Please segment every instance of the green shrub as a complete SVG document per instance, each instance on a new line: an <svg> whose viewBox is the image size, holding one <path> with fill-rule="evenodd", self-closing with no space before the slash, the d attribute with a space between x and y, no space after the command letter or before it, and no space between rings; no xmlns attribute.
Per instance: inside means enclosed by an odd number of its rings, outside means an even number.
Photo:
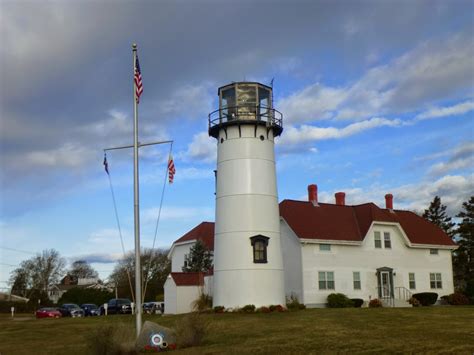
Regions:
<svg viewBox="0 0 474 355"><path fill-rule="evenodd" d="M411 297L408 301L413 307L417 307L421 306L421 303L418 301L419 300L413 297Z"/></svg>
<svg viewBox="0 0 474 355"><path fill-rule="evenodd" d="M267 308L269 308L270 312L285 312L287 309L281 305L271 305Z"/></svg>
<svg viewBox="0 0 474 355"><path fill-rule="evenodd" d="M361 308L364 302L364 300L362 299L356 298L355 298L351 299L351 300L353 304L353 307L357 308Z"/></svg>
<svg viewBox="0 0 474 355"><path fill-rule="evenodd" d="M413 297L416 298L421 304L423 306L428 306L432 305L437 301L438 295L437 293L431 292L422 292L424 293L419 293L413 294L412 298Z"/></svg>
<svg viewBox="0 0 474 355"><path fill-rule="evenodd" d="M223 306L215 306L213 309L215 313L224 313L225 309L225 307Z"/></svg>
<svg viewBox="0 0 474 355"><path fill-rule="evenodd" d="M370 300L369 305L370 308L379 308L383 307L383 304L381 300L376 298L377 299L374 299Z"/></svg>
<svg viewBox="0 0 474 355"><path fill-rule="evenodd" d="M271 312L269 308L270 307L263 306L257 309L258 314L259 313L269 313Z"/></svg>
<svg viewBox="0 0 474 355"><path fill-rule="evenodd" d="M467 296L460 292L456 292L452 294L450 294L447 298L447 302L451 305L467 305L471 302L469 302L469 298Z"/></svg>
<svg viewBox="0 0 474 355"><path fill-rule="evenodd" d="M341 293L333 293L327 296L327 306L331 308L338 308L353 307L353 302L345 295Z"/></svg>
<svg viewBox="0 0 474 355"><path fill-rule="evenodd" d="M251 304L247 305L246 305L240 309L241 312L246 313L254 313L256 308L255 305Z"/></svg>
<svg viewBox="0 0 474 355"><path fill-rule="evenodd" d="M198 313L190 313L177 321L175 329L176 333L177 344L179 348L183 348L200 345L207 334L209 327L209 323L203 316Z"/></svg>
<svg viewBox="0 0 474 355"><path fill-rule="evenodd" d="M289 298L287 296L286 301L286 306L288 310L292 311L301 310L299 309L304 309L307 307L303 304L301 304L296 296L292 294Z"/></svg>

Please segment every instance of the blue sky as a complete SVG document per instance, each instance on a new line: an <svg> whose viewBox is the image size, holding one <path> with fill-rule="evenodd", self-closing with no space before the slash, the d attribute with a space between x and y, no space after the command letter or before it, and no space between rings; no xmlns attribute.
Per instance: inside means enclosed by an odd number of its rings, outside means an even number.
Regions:
<svg viewBox="0 0 474 355"><path fill-rule="evenodd" d="M336 191L345 191L347 204L373 202L384 207L384 194L393 193L395 208L422 211L437 194L453 216L474 192L473 166L474 160L474 3L470 1L238 1L142 1L128 2L0 1L0 29L2 44L0 51L0 186L0 287L6 287L10 271L25 259L46 248L55 248L70 262L82 258L89 260L105 279L122 253L108 180L102 166L103 148L132 143L133 114L131 43L138 42L144 89L139 108L141 142L172 139L176 169L175 184L166 187L156 246L166 247L202 220L214 221L214 177L216 146L207 133L207 114L217 108L217 88L232 81L252 80L268 84L274 78L275 107L284 114L284 131L276 145L279 199L306 199L307 184L318 183L320 201L333 202ZM141 196L142 246L151 247L163 184L169 145L141 149ZM126 249L133 249L133 176L131 151L110 151L108 158Z"/></svg>

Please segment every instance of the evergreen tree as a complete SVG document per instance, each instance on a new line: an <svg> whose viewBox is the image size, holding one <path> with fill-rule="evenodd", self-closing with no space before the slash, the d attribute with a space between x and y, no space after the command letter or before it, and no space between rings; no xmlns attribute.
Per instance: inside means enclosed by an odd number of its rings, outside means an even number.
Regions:
<svg viewBox="0 0 474 355"><path fill-rule="evenodd" d="M451 217L447 216L446 211L446 206L442 205L440 196L435 196L428 209L425 209L424 213L423 213L422 217L436 225L440 227L448 236L453 237L454 232L453 228L456 224L451 221Z"/></svg>
<svg viewBox="0 0 474 355"><path fill-rule="evenodd" d="M208 272L212 267L212 253L205 245L201 240L197 240L197 241L190 249L190 253L185 256L185 265L182 269L183 272Z"/></svg>
<svg viewBox="0 0 474 355"><path fill-rule="evenodd" d="M463 218L456 231L455 241L458 245L458 249L454 253L453 263L454 267L455 280L458 288L462 290L474 301L474 196L471 196L469 200L463 203L462 207L463 209L456 217Z"/></svg>

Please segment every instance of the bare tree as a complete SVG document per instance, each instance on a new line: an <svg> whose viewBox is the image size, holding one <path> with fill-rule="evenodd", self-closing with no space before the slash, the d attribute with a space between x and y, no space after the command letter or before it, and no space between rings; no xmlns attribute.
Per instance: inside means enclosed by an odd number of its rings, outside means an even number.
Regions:
<svg viewBox="0 0 474 355"><path fill-rule="evenodd" d="M64 274L65 260L60 256L59 252L53 249L46 249L39 254L21 263L19 268L12 271L10 278L10 283L12 286L12 293L28 297L31 293L41 291L46 292L51 285L59 283L60 279Z"/></svg>

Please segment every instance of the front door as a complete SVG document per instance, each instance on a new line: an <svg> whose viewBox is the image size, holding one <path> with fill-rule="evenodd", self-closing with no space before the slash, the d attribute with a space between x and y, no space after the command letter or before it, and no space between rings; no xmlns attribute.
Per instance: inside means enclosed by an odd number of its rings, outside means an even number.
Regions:
<svg viewBox="0 0 474 355"><path fill-rule="evenodd" d="M381 297L384 298L390 298L391 294L391 290L390 273L389 271L381 271L380 275L380 279Z"/></svg>

